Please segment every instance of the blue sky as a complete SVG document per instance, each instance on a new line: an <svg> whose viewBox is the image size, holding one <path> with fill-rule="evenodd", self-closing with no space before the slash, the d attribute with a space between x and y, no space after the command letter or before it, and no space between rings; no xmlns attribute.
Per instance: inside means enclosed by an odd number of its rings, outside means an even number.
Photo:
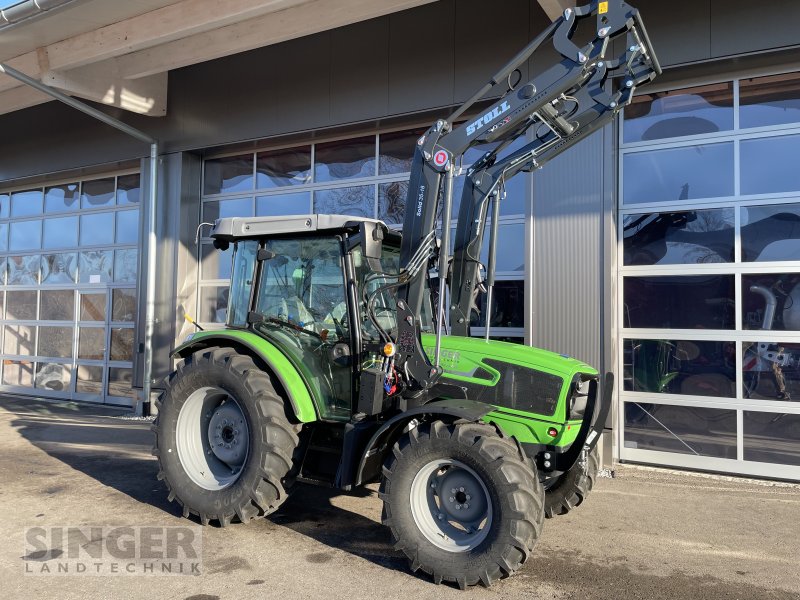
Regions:
<svg viewBox="0 0 800 600"><path fill-rule="evenodd" d="M18 3L22 0L0 0L0 10L7 8L14 5Z"/></svg>

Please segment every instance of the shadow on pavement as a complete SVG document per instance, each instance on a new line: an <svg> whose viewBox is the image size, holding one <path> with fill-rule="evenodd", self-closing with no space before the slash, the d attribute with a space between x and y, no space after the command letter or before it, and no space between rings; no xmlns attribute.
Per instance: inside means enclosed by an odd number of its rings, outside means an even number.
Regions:
<svg viewBox="0 0 800 600"><path fill-rule="evenodd" d="M149 422L113 418L129 411L64 402L55 402L0 397L0 407L14 414L11 424L27 441L68 466L140 502L153 506L173 516L181 516L178 504L168 502L165 486L157 480L157 461L150 454L153 438ZM387 529L379 522L336 505L347 502L347 498L373 496L368 500L379 506L376 492L364 488L351 494L343 494L338 490L303 484L297 484L291 496L281 508L267 519L271 526L285 527L315 540L326 546L347 552L381 566L395 570L406 570L406 562L400 553L392 550ZM319 552L306 557L309 562L322 563L332 559L331 553ZM54 473L53 491L62 491ZM342 502L332 503L336 497L342 497Z"/></svg>

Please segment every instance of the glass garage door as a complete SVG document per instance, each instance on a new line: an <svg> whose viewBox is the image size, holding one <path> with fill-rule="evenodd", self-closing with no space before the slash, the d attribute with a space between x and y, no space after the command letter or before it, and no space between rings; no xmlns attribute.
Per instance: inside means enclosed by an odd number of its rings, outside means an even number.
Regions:
<svg viewBox="0 0 800 600"><path fill-rule="evenodd" d="M643 462L800 480L800 168L800 73L792 73L727 81L692 88L640 95L626 110L621 135L619 274L620 371L622 375L620 420L620 458Z"/></svg>
<svg viewBox="0 0 800 600"><path fill-rule="evenodd" d="M126 405L132 403L131 381L136 300L137 248L139 229L139 174L128 174L0 193L0 318L2 361L0 376L0 391Z"/></svg>

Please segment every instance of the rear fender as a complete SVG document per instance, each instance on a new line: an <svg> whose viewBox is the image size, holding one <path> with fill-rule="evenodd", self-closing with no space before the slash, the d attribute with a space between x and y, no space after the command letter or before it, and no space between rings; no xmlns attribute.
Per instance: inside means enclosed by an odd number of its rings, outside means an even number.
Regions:
<svg viewBox="0 0 800 600"><path fill-rule="evenodd" d="M239 353L251 356L259 366L269 371L279 382L296 418L302 423L314 422L319 418L309 388L297 370L280 350L268 341L247 331L229 331L224 330L195 333L190 340L176 348L172 353L173 357L185 358L197 351L209 347L232 347Z"/></svg>
<svg viewBox="0 0 800 600"><path fill-rule="evenodd" d="M483 403L460 399L434 401L401 413L390 419L377 430L368 443L361 457L354 484L358 486L375 479L381 474L381 468L386 455L411 421L421 416L437 418L446 421L464 420L472 422L480 422L482 418L493 410L492 406Z"/></svg>

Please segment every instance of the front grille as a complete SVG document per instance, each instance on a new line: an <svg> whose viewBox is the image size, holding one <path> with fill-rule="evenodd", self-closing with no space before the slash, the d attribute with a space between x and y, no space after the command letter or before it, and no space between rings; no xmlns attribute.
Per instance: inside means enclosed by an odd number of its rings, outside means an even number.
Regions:
<svg viewBox="0 0 800 600"><path fill-rule="evenodd" d="M467 388L467 397L470 399L516 410L534 413L545 416L554 416L563 382L561 377L531 368L491 359L484 359L484 363L500 372L500 378L496 386L485 386L477 384L458 383Z"/></svg>

